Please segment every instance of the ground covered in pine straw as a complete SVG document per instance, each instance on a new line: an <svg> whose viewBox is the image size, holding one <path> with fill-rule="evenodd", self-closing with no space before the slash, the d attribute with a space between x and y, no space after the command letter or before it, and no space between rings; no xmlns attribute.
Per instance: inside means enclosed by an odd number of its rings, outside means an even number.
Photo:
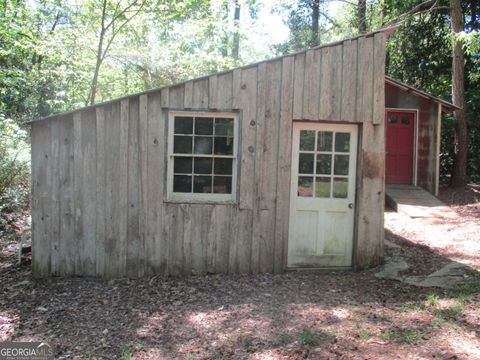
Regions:
<svg viewBox="0 0 480 360"><path fill-rule="evenodd" d="M445 219L436 224L413 222L395 213L386 213L386 235L390 242L401 246L413 274L425 275L442 267L452 259L468 263L472 270L465 278L465 284L454 290L443 290L432 288L418 288L395 281L377 279L374 275L377 269L360 272L294 272L278 275L225 276L221 275L175 279L154 278L135 280L55 279L33 280L29 265L16 265L17 258L9 240L2 239L0 261L0 341L47 341L54 346L58 358L159 359L466 359L480 359L480 277L476 271L480 258L478 250L480 215L480 204L469 187L473 200L460 202L455 194L444 190L445 200L461 215L459 219ZM467 195L459 194L464 201Z"/></svg>

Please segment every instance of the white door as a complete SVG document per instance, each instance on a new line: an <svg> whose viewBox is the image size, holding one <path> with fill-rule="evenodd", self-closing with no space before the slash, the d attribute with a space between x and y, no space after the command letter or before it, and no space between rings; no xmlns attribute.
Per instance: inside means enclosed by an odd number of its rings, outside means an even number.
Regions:
<svg viewBox="0 0 480 360"><path fill-rule="evenodd" d="M354 226L355 177L356 169L358 129L356 125L313 123L293 123L292 165L289 238L288 247L288 267L351 267Z"/></svg>

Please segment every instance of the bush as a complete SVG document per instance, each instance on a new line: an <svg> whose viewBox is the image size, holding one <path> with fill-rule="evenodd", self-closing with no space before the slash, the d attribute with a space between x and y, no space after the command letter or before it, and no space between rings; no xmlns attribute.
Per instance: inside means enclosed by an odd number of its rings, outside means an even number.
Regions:
<svg viewBox="0 0 480 360"><path fill-rule="evenodd" d="M30 160L28 138L28 133L19 127L14 120L7 118L0 112L0 232L5 224L4 214L11 213L23 209L28 203L30 192Z"/></svg>

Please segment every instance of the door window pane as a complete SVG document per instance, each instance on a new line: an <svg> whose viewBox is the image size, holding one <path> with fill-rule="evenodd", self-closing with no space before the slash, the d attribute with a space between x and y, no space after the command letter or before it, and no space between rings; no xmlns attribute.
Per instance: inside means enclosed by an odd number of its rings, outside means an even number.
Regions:
<svg viewBox="0 0 480 360"><path fill-rule="evenodd" d="M231 175L233 170L232 167L233 160L231 159L224 159L216 158L214 161L214 174L220 174Z"/></svg>
<svg viewBox="0 0 480 360"><path fill-rule="evenodd" d="M336 133L335 136L335 151L338 152L349 152L350 150L350 133Z"/></svg>
<svg viewBox="0 0 480 360"><path fill-rule="evenodd" d="M331 181L329 177L318 177L316 178L315 191L315 197L320 198L329 198L330 196L330 191Z"/></svg>
<svg viewBox="0 0 480 360"><path fill-rule="evenodd" d="M300 176L298 179L298 186L297 195L300 197L312 197L313 193L313 177L306 177Z"/></svg>
<svg viewBox="0 0 480 360"><path fill-rule="evenodd" d="M195 119L195 134L202 135L213 135L213 118L208 118L198 117L196 118Z"/></svg>
<svg viewBox="0 0 480 360"><path fill-rule="evenodd" d="M211 193L212 191L212 176L194 176L193 192L196 193Z"/></svg>
<svg viewBox="0 0 480 360"><path fill-rule="evenodd" d="M175 157L174 160L174 173L192 174L192 158L188 157Z"/></svg>
<svg viewBox="0 0 480 360"><path fill-rule="evenodd" d="M406 125L410 124L410 118L406 116L402 116L401 121L401 123Z"/></svg>
<svg viewBox="0 0 480 360"><path fill-rule="evenodd" d="M388 118L388 123L392 124L396 124L397 122L397 117L394 115L390 115Z"/></svg>
<svg viewBox="0 0 480 360"><path fill-rule="evenodd" d="M333 183L333 197L336 198L347 198L348 194L348 179L346 178L334 178Z"/></svg>
<svg viewBox="0 0 480 360"><path fill-rule="evenodd" d="M333 133L328 131L319 131L318 133L317 146L317 151L332 151L332 145Z"/></svg>
<svg viewBox="0 0 480 360"><path fill-rule="evenodd" d="M193 128L193 117L187 117L179 116L174 118L174 133L177 134L192 134Z"/></svg>
<svg viewBox="0 0 480 360"><path fill-rule="evenodd" d="M232 181L232 177L228 176L214 176L213 182L213 192L216 193L231 193Z"/></svg>
<svg viewBox="0 0 480 360"><path fill-rule="evenodd" d="M332 156L331 154L317 154L316 174L329 175L331 174Z"/></svg>
<svg viewBox="0 0 480 360"><path fill-rule="evenodd" d="M191 154L192 152L192 137L190 136L174 136L174 153L182 153Z"/></svg>
<svg viewBox="0 0 480 360"><path fill-rule="evenodd" d="M349 167L349 155L335 155L334 164L334 174L337 175L348 175Z"/></svg>
<svg viewBox="0 0 480 360"><path fill-rule="evenodd" d="M299 156L299 173L304 174L313 174L314 170L314 154L307 154L301 153Z"/></svg>
<svg viewBox="0 0 480 360"><path fill-rule="evenodd" d="M307 130L301 130L300 133L300 150L310 151L314 151L315 139L315 131Z"/></svg>
<svg viewBox="0 0 480 360"><path fill-rule="evenodd" d="M175 175L173 179L173 191L176 192L190 193L192 190L191 185L192 187L192 176L180 175Z"/></svg>
<svg viewBox="0 0 480 360"><path fill-rule="evenodd" d="M213 159L211 158L195 158L194 161L194 173L197 174L211 174L212 172L212 163Z"/></svg>
<svg viewBox="0 0 480 360"><path fill-rule="evenodd" d="M194 153L197 154L212 154L212 138L210 137L196 136L194 138Z"/></svg>

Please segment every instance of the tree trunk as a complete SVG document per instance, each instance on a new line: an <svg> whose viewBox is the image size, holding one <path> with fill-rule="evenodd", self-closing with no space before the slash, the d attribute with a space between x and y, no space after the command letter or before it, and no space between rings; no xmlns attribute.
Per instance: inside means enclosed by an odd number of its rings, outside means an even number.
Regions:
<svg viewBox="0 0 480 360"><path fill-rule="evenodd" d="M104 32L102 31L100 35L100 37L98 45L97 56L94 74L91 85L89 101L90 106L91 105L95 104L97 90L98 84L98 80L100 67L102 63L103 55L103 48Z"/></svg>
<svg viewBox="0 0 480 360"><path fill-rule="evenodd" d="M239 0L235 0L234 21L234 32L233 37L232 58L238 61L239 57L239 53L240 35L240 14L241 6L239 2Z"/></svg>
<svg viewBox="0 0 480 360"><path fill-rule="evenodd" d="M358 0L358 30L360 34L366 33L366 0Z"/></svg>
<svg viewBox="0 0 480 360"><path fill-rule="evenodd" d="M312 47L317 46L318 46L320 42L319 39L319 24L320 0L313 0L312 3L312 32L311 45Z"/></svg>
<svg viewBox="0 0 480 360"><path fill-rule="evenodd" d="M454 165L451 182L452 186L457 187L464 186L468 182L467 169L467 144L468 140L465 110L464 77L464 56L461 39L454 38L452 45L452 96L453 104L461 108L461 109L454 112L455 128L455 137L454 150L455 154ZM460 0L450 0L450 12L452 24L452 31L455 36L464 30L464 22Z"/></svg>

